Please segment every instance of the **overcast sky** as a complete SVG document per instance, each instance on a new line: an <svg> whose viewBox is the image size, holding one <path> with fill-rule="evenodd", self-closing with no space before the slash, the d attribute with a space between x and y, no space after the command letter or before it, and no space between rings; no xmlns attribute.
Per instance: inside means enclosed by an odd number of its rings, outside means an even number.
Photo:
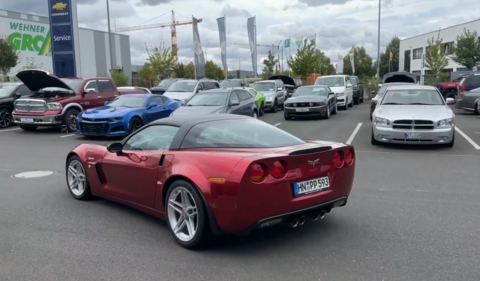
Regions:
<svg viewBox="0 0 480 281"><path fill-rule="evenodd" d="M220 65L220 48L216 17L227 16L227 51L229 70L238 69L240 59L242 69L251 71L251 59L248 44L246 23L248 17L256 15L257 21L257 43L265 45L277 44L287 38L292 37L292 52L296 51L293 38L317 34L317 46L334 61L338 59L338 53L345 54L351 46L360 44L365 46L370 55L376 59L378 0L217 0L110 0L110 15L117 28L135 26L141 24L165 23L171 20L170 10L176 11L176 21L190 21L192 15L204 21L198 25L203 48L209 60L212 59ZM394 35L405 38L476 19L480 13L480 2L476 0L462 0L460 6L458 1L434 0L382 0L381 50ZM143 64L146 58L145 45L161 44L163 41L168 47L171 43L169 28L126 32L130 37L132 64ZM77 0L79 25L83 27L107 31L106 0ZM17 0L4 2L0 5L1 9L46 15L48 10L47 0ZM177 26L177 34L180 60L186 62L192 61L193 47L192 25ZM263 65L260 60L267 55L268 47L258 47L259 73Z"/></svg>

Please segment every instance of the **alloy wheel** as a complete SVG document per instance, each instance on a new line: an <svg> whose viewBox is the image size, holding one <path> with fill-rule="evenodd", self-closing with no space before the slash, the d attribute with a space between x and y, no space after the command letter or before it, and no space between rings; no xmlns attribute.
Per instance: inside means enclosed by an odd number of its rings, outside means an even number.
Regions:
<svg viewBox="0 0 480 281"><path fill-rule="evenodd" d="M69 188L73 194L77 196L81 196L85 192L86 186L86 177L84 168L82 164L78 160L74 160L72 161L71 161L68 167L67 174L67 180Z"/></svg>
<svg viewBox="0 0 480 281"><path fill-rule="evenodd" d="M134 121L133 119L132 126L132 132L133 132L139 129L140 127L141 129L142 124L140 120L139 119L135 119Z"/></svg>
<svg viewBox="0 0 480 281"><path fill-rule="evenodd" d="M168 216L169 224L172 229L172 231L177 238L182 241L187 242L191 241L196 235L198 228L198 214L197 205L193 196L188 189L182 186L177 186L172 191L168 199Z"/></svg>
<svg viewBox="0 0 480 281"><path fill-rule="evenodd" d="M67 120L68 124L68 128L69 128L71 132L72 130L73 132L77 131L77 124L76 119L77 121L78 112L74 112L70 113Z"/></svg>
<svg viewBox="0 0 480 281"><path fill-rule="evenodd" d="M10 126L12 122L12 118L10 112L6 110L0 110L0 128L5 128Z"/></svg>

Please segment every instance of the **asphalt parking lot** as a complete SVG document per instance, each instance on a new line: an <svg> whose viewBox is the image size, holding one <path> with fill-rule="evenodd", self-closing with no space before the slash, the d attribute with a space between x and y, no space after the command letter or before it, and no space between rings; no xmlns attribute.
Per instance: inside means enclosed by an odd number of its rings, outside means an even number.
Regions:
<svg viewBox="0 0 480 281"><path fill-rule="evenodd" d="M36 280L86 280L171 280L180 281L220 280L317 280L354 281L399 280L480 280L479 260L480 256L480 193L477 174L480 161L480 119L470 114L457 113L456 123L458 127L455 146L451 148L376 146L370 145L371 123L368 117L369 110L367 102L340 112L329 120L284 120L282 112L265 115L262 120L300 137L346 142L354 144L357 155L357 166L353 190L347 206L334 210L321 221L308 221L304 226L293 229L286 227L260 231L246 238L221 238L212 249L194 252L186 250L178 246L170 235L164 222L132 209L100 199L87 202L75 201L69 193L65 184L64 163L67 152L76 145L83 142L107 143L106 140L85 140L79 136L62 134L57 130L40 130L36 132L24 132L14 127L0 132L0 281ZM30 179L12 178L12 174L40 170L57 172L50 176Z"/></svg>

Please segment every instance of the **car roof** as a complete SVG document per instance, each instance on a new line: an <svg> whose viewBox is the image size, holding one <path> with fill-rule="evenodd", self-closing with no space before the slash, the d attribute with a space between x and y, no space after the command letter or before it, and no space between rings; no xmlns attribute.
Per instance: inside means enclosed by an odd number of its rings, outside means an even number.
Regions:
<svg viewBox="0 0 480 281"><path fill-rule="evenodd" d="M244 115L228 114L209 114L207 115L183 115L173 116L165 118L159 119L150 123L150 124L155 125L165 125L176 126L178 127L184 125L182 124L190 123L191 126L201 123L212 121L232 120L249 119L253 119L249 116Z"/></svg>
<svg viewBox="0 0 480 281"><path fill-rule="evenodd" d="M185 79L183 80L178 80L174 82L200 82L198 80L190 79Z"/></svg>
<svg viewBox="0 0 480 281"><path fill-rule="evenodd" d="M320 84L321 85L304 85L299 88L306 88L321 87L329 87L328 85L324 85Z"/></svg>
<svg viewBox="0 0 480 281"><path fill-rule="evenodd" d="M216 89L211 89L199 92L200 93L221 93L230 92L231 90L232 89L218 88L214 88Z"/></svg>
<svg viewBox="0 0 480 281"><path fill-rule="evenodd" d="M20 82L0 82L0 85L14 85L14 86L18 85L22 85L24 83Z"/></svg>
<svg viewBox="0 0 480 281"><path fill-rule="evenodd" d="M146 94L123 94L118 96L121 97L147 97L160 96L162 95L156 95L148 93L144 93Z"/></svg>
<svg viewBox="0 0 480 281"><path fill-rule="evenodd" d="M388 87L388 90L435 90L437 89L433 86L427 85L409 84L411 85L406 84L404 85L399 85Z"/></svg>
<svg viewBox="0 0 480 281"><path fill-rule="evenodd" d="M265 80L257 81L254 83L271 83L276 81L279 79L274 79L276 80Z"/></svg>
<svg viewBox="0 0 480 281"><path fill-rule="evenodd" d="M324 76L320 76L316 79L320 78L329 77L351 77L348 75L326 75Z"/></svg>

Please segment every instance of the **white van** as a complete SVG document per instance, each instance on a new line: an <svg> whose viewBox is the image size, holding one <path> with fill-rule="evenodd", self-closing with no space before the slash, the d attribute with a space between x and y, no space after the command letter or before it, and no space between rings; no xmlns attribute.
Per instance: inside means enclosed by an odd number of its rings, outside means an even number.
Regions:
<svg viewBox="0 0 480 281"><path fill-rule="evenodd" d="M328 76L322 76L317 78L314 85L325 85L331 88L336 95L337 99L337 105L345 110L349 107L353 107L353 86L349 75L330 75Z"/></svg>

